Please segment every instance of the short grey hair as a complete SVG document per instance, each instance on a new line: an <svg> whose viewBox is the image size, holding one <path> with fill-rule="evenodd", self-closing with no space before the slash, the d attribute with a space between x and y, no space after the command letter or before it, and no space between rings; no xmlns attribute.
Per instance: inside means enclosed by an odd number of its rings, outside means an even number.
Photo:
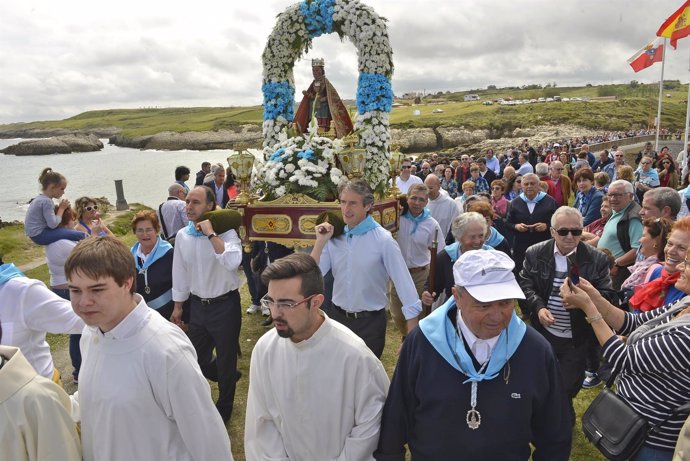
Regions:
<svg viewBox="0 0 690 461"><path fill-rule="evenodd" d="M619 179L614 181L609 185L609 189L613 187L621 186L624 187L626 193L633 194L634 194L634 189L633 185L629 181L621 179Z"/></svg>
<svg viewBox="0 0 690 461"><path fill-rule="evenodd" d="M569 216L576 217L579 221L580 227L584 227L583 217L581 213L578 209L568 206L561 206L556 210L552 216L551 221L551 227L555 229L557 219L563 216Z"/></svg>
<svg viewBox="0 0 690 461"><path fill-rule="evenodd" d="M181 190L184 191L184 187L178 183L173 183L168 189L168 195L172 197L172 196L176 196Z"/></svg>
<svg viewBox="0 0 690 461"><path fill-rule="evenodd" d="M676 219L681 207L681 201L679 192L669 187L659 187L648 190L644 195L645 197L649 197L657 208L662 209L665 207L669 207L672 219Z"/></svg>
<svg viewBox="0 0 690 461"><path fill-rule="evenodd" d="M464 212L454 219L451 226L451 232L456 241L459 241L461 236L463 235L468 225L472 223L478 223L482 225L486 237L488 230L488 225L485 217L476 212Z"/></svg>
<svg viewBox="0 0 690 461"><path fill-rule="evenodd" d="M541 162L536 164L535 169L535 173L539 176L544 176L548 175L549 167L549 165L545 163Z"/></svg>
<svg viewBox="0 0 690 461"><path fill-rule="evenodd" d="M349 190L361 196L362 196L364 206L371 205L374 203L374 197L373 192L371 188L367 182L362 179L354 179L340 185L338 189L338 196L339 198L343 191Z"/></svg>
<svg viewBox="0 0 690 461"><path fill-rule="evenodd" d="M534 173L527 173L522 176L522 180L533 178L537 180L537 186L540 180L538 175Z"/></svg>

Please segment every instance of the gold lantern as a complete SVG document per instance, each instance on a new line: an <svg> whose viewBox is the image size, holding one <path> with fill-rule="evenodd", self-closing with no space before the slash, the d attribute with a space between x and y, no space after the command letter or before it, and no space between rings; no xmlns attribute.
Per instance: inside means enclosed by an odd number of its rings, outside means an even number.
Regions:
<svg viewBox="0 0 690 461"><path fill-rule="evenodd" d="M255 159L254 155L245 150L227 157L227 161L235 176L240 192L235 201L242 204L246 204L250 202L250 196L248 192Z"/></svg>
<svg viewBox="0 0 690 461"><path fill-rule="evenodd" d="M389 190L389 197L396 198L401 192L397 187L396 182L396 178L401 171L403 160L404 162L405 157L399 150L399 146L393 146L389 162L390 166L391 186Z"/></svg>
<svg viewBox="0 0 690 461"><path fill-rule="evenodd" d="M342 139L346 147L337 155L339 161L345 175L350 179L363 177L366 164L366 149L357 146L358 142L358 137L354 133Z"/></svg>

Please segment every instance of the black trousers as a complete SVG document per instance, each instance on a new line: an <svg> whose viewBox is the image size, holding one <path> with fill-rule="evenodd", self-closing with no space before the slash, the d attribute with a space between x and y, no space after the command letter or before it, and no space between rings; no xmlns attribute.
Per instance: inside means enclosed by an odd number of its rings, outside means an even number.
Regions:
<svg viewBox="0 0 690 461"><path fill-rule="evenodd" d="M385 346L387 319L385 308L375 312L373 316L362 318L354 318L348 317L338 308L332 305L328 313L331 318L346 326L358 336L363 339L365 343L374 354L380 359Z"/></svg>
<svg viewBox="0 0 690 461"><path fill-rule="evenodd" d="M219 394L216 406L224 422L229 420L232 413L236 384L239 374L237 368L238 346L241 323L241 308L239 291L235 290L228 293L228 299L212 304L203 304L196 297L191 298L190 318L188 335L196 351L200 367L203 374L207 379L218 382ZM212 357L214 348L216 357Z"/></svg>
<svg viewBox="0 0 690 461"><path fill-rule="evenodd" d="M570 338L562 338L554 335L543 329L542 333L551 345L556 356L559 366L565 391L570 400L570 409L573 425L575 421L575 414L572 401L580 391L585 375L588 342L582 341L577 343Z"/></svg>

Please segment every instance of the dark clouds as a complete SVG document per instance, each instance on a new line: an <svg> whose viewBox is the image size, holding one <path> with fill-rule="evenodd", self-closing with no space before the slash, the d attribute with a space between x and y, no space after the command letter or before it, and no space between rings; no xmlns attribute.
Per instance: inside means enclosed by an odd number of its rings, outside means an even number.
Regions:
<svg viewBox="0 0 690 461"><path fill-rule="evenodd" d="M292 0L234 2L211 0L166 3L124 0L106 10L86 1L52 2L48 0L3 0L0 5L3 26L0 30L0 123L63 118L90 109L186 106L248 105L261 103L261 53L277 16ZM651 9L647 2L618 0L603 2L591 0L525 0L518 2L503 0L368 0L368 4L387 19L394 55L395 71L393 85L396 95L411 91L439 91L556 82L558 86L659 80L659 64L635 75L625 60L652 39L661 22L679 6L678 0L658 0ZM357 81L357 59L355 46L332 35L315 40L313 49L294 66L297 93L311 82L309 59L318 56L327 58L327 74L345 98L354 98ZM690 39L680 41L679 51L668 53L665 78L688 80L687 64Z"/></svg>

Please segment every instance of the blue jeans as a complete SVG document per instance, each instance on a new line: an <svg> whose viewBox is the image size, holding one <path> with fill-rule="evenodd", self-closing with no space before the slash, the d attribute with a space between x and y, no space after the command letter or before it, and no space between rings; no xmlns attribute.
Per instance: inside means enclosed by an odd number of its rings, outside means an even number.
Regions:
<svg viewBox="0 0 690 461"><path fill-rule="evenodd" d="M672 461L673 455L673 451L669 450L664 450L657 448L652 447L644 445L640 450L635 456L632 461Z"/></svg>
<svg viewBox="0 0 690 461"><path fill-rule="evenodd" d="M64 228L54 228L56 229L45 228L39 235L29 238L35 243L39 245L48 245L59 240L65 239L75 241L79 241L85 238L87 235L80 231Z"/></svg>
<svg viewBox="0 0 690 461"><path fill-rule="evenodd" d="M80 343L81 334L71 334L69 341L69 352L73 368L73 377L78 377L82 359L80 349ZM68 300L70 299L69 289L51 288L53 292L62 298Z"/></svg>

